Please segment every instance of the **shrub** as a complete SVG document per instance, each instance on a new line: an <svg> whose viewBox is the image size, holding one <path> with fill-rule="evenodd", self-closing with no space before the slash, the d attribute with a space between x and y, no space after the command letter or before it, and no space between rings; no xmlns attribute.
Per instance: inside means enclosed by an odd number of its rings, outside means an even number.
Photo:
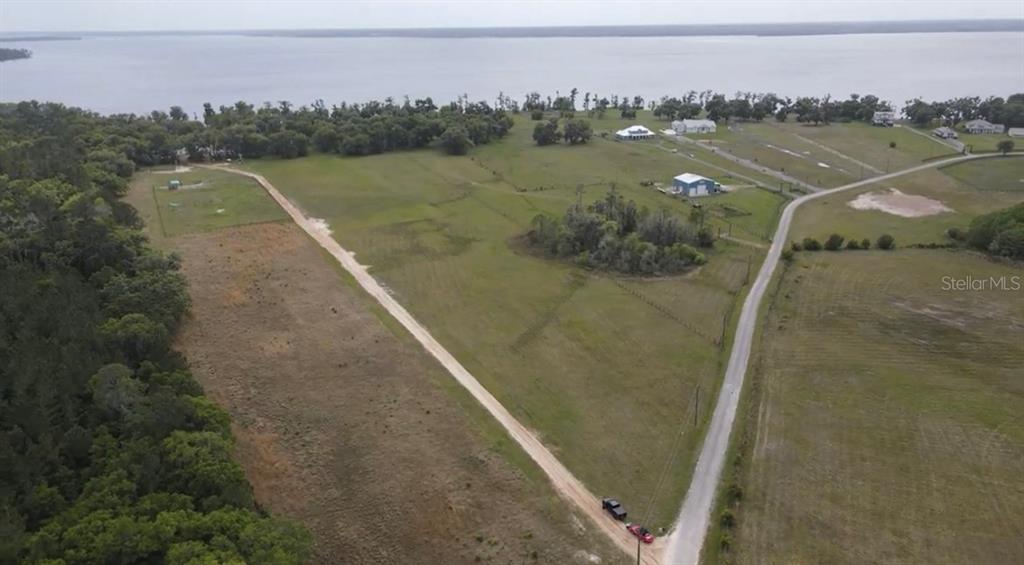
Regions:
<svg viewBox="0 0 1024 565"><path fill-rule="evenodd" d="M791 262L795 255L794 251L791 249L787 249L782 252L781 256L783 260L787 262Z"/></svg>
<svg viewBox="0 0 1024 565"><path fill-rule="evenodd" d="M895 241L893 236L888 234L883 234L877 239L876 245L879 249L886 250L892 250L895 246Z"/></svg>
<svg viewBox="0 0 1024 565"><path fill-rule="evenodd" d="M724 528L732 528L735 524L735 516L730 509L726 509L721 512L720 518L720 525Z"/></svg>
<svg viewBox="0 0 1024 565"><path fill-rule="evenodd" d="M803 245L799 242L795 242L794 240L791 245L791 251L796 252L802 251L803 249Z"/></svg>
<svg viewBox="0 0 1024 565"><path fill-rule="evenodd" d="M851 250L857 250L861 249L860 243L856 240L855 239L851 239L847 242L846 247L846 249Z"/></svg>
<svg viewBox="0 0 1024 565"><path fill-rule="evenodd" d="M841 249L845 239L843 236L833 233L835 234L831 234L824 245L825 250L834 251Z"/></svg>
<svg viewBox="0 0 1024 565"><path fill-rule="evenodd" d="M808 237L803 239L802 245L804 250L809 251L821 251L822 247L821 243L817 240L813 238Z"/></svg>
<svg viewBox="0 0 1024 565"><path fill-rule="evenodd" d="M530 116L531 120L536 121L542 120L544 116L544 112L539 109L535 109L530 112Z"/></svg>
<svg viewBox="0 0 1024 565"><path fill-rule="evenodd" d="M862 238L860 245L861 249L867 250L871 248L871 242L868 238L864 238L863 240Z"/></svg>
<svg viewBox="0 0 1024 565"><path fill-rule="evenodd" d="M720 537L719 541L719 545L722 550L728 552L731 548L731 536L727 532L723 532Z"/></svg>

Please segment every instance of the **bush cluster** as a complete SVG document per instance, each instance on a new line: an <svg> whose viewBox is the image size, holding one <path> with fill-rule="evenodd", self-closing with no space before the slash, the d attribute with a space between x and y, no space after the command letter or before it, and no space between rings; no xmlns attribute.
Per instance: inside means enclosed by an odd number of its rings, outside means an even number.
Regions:
<svg viewBox="0 0 1024 565"><path fill-rule="evenodd" d="M625 201L613 187L604 198L585 208L572 205L560 219L542 213L532 220L533 229L527 234L530 244L553 256L569 258L584 266L634 274L663 274L680 272L691 266L703 264L707 258L694 247L703 240L709 247L713 241L709 234L700 234L664 208L653 213L645 209L638 209L634 201Z"/></svg>
<svg viewBox="0 0 1024 565"><path fill-rule="evenodd" d="M807 237L799 242L792 242L785 259L791 259L794 252L805 251L819 251L824 249L828 251L851 250L866 250L871 249L872 243L870 239L866 238L859 240L852 238L848 240L842 235L833 233L827 238L824 244L812 237ZM895 248L895 240L890 234L882 234L874 244L878 249L889 250Z"/></svg>
<svg viewBox="0 0 1024 565"><path fill-rule="evenodd" d="M966 233L956 228L950 229L946 234L955 239L963 239L969 246L996 256L1001 256L1017 259L1024 259L1024 202L1014 206L977 217L971 223Z"/></svg>

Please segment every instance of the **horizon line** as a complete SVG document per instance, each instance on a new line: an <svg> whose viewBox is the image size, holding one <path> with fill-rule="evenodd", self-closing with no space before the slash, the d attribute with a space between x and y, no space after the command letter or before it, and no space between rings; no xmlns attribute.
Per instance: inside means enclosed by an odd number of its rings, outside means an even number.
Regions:
<svg viewBox="0 0 1024 565"><path fill-rule="evenodd" d="M939 19L886 19L772 22L722 23L681 23L557 25L529 26L455 26L433 27L327 27L261 28L145 29L119 30L103 29L77 30L40 30L0 31L0 41L21 36L34 37L46 35L71 36L77 34L90 35L179 34L214 35L221 34L310 34L345 33L355 35L379 33L442 32L475 32L498 31L527 32L587 30L698 30L702 28L710 28L739 30L754 28L781 28L801 26L854 26L874 24L893 25L931 25L952 24L966 25L995 24L1015 27L1007 31L1024 31L1024 18L943 18Z"/></svg>

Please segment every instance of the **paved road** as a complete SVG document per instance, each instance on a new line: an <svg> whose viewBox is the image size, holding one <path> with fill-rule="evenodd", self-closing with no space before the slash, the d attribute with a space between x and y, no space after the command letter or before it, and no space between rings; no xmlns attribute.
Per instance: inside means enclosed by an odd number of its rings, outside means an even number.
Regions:
<svg viewBox="0 0 1024 565"><path fill-rule="evenodd" d="M744 302L727 368L716 405L685 500L678 517L675 528L669 539L662 563L669 565L694 565L698 562L708 527L716 490L719 484L729 440L748 363L760 305L783 250L788 243L788 233L793 216L797 209L806 202L839 192L849 190L884 181L900 176L957 162L981 158L990 158L994 155L969 155L937 161L801 197L795 200L784 209L768 254ZM1023 151L1012 155L1024 155Z"/></svg>
<svg viewBox="0 0 1024 565"><path fill-rule="evenodd" d="M479 382L468 370L464 367L400 304L357 262L352 253L344 249L319 222L307 217L263 176L227 167L208 167L241 175L255 179L305 232L340 263L343 268L352 275L359 285L383 307L486 409L547 475L557 492L575 506L578 512L585 515L617 546L631 556L636 556L637 540L626 531L623 524L614 520L600 509L600 499L592 493L546 448L538 438L510 414ZM644 565L659 565L659 559L664 550L663 541L659 539L652 545L644 546L641 561Z"/></svg>

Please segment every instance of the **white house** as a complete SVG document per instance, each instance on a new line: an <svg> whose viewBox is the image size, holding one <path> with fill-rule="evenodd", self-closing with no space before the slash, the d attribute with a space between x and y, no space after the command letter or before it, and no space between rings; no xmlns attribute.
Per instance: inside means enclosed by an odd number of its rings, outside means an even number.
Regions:
<svg viewBox="0 0 1024 565"><path fill-rule="evenodd" d="M872 116L872 124L880 126L891 127L894 125L896 116L894 111L875 111Z"/></svg>
<svg viewBox="0 0 1024 565"><path fill-rule="evenodd" d="M1006 127L1002 124L994 124L982 119L976 119L966 122L964 128L968 133L977 134L1002 134Z"/></svg>
<svg viewBox="0 0 1024 565"><path fill-rule="evenodd" d="M654 132L641 125L634 125L627 128L616 132L616 138L623 140L632 140L649 139L655 136Z"/></svg>
<svg viewBox="0 0 1024 565"><path fill-rule="evenodd" d="M713 180L702 176L690 173L683 173L673 178L671 193L689 197L700 196L721 192L721 185Z"/></svg>
<svg viewBox="0 0 1024 565"><path fill-rule="evenodd" d="M685 119L672 121L672 128L677 134L698 133L715 133L717 129L717 125L714 121L706 119Z"/></svg>
<svg viewBox="0 0 1024 565"><path fill-rule="evenodd" d="M1024 137L1024 128L1010 128L1006 131L1008 135L1014 137Z"/></svg>

